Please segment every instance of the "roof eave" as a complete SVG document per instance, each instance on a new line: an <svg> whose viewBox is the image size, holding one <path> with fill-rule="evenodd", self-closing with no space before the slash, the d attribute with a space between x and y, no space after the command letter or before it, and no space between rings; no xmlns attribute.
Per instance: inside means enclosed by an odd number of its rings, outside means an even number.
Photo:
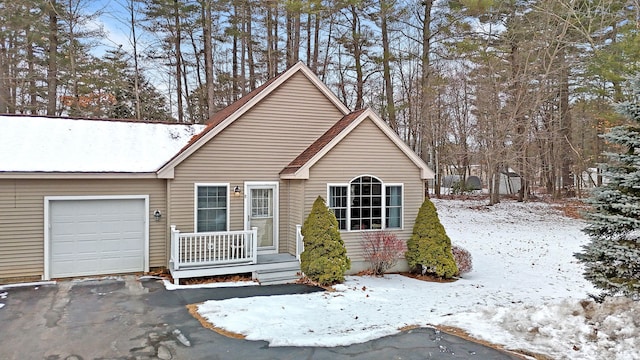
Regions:
<svg viewBox="0 0 640 360"><path fill-rule="evenodd" d="M0 179L157 179L158 177L155 172L59 172L37 171L0 171Z"/></svg>
<svg viewBox="0 0 640 360"><path fill-rule="evenodd" d="M309 178L309 168L301 168L291 173L284 173L280 174L280 179L287 180L308 180Z"/></svg>

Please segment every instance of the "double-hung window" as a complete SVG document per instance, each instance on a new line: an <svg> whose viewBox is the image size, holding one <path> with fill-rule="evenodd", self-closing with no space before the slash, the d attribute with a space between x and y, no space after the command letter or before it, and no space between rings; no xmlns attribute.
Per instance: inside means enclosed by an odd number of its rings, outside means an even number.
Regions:
<svg viewBox="0 0 640 360"><path fill-rule="evenodd" d="M403 208L402 197L402 185L392 185L386 185L385 188L385 228L402 228L402 212Z"/></svg>
<svg viewBox="0 0 640 360"><path fill-rule="evenodd" d="M379 179L373 176L362 176L353 180L348 184L328 184L328 207L333 211L337 218L340 230L362 230L392 228L402 228L403 202L403 184L385 184Z"/></svg>
<svg viewBox="0 0 640 360"><path fill-rule="evenodd" d="M195 184L195 232L203 232L228 231L229 189L228 184Z"/></svg>
<svg viewBox="0 0 640 360"><path fill-rule="evenodd" d="M346 229L347 223L348 199L347 190L347 186L329 186L329 206L333 211L335 215L339 225L339 229Z"/></svg>

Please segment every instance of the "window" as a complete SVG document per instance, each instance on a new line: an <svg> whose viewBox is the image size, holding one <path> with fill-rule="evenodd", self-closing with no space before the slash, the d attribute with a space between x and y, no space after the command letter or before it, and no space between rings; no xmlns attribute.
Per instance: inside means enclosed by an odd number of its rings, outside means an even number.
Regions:
<svg viewBox="0 0 640 360"><path fill-rule="evenodd" d="M402 228L402 221L401 223L402 216L402 185L389 185L385 187L386 198L385 221L385 228Z"/></svg>
<svg viewBox="0 0 640 360"><path fill-rule="evenodd" d="M202 185L196 184L196 232L227 231L228 211L228 185Z"/></svg>
<svg viewBox="0 0 640 360"><path fill-rule="evenodd" d="M273 208L272 203L272 189L252 189L251 199L252 203L251 210L251 216L254 218L265 218L273 216L272 211Z"/></svg>
<svg viewBox="0 0 640 360"><path fill-rule="evenodd" d="M346 186L329 186L329 207L333 210L336 217L339 225L339 229L346 229L347 219L348 199Z"/></svg>
<svg viewBox="0 0 640 360"><path fill-rule="evenodd" d="M382 183L377 179L370 176L364 176L353 180L350 184L351 207L350 230L367 229L382 229Z"/></svg>
<svg viewBox="0 0 640 360"><path fill-rule="evenodd" d="M334 212L341 230L361 230L391 228L402 228L403 200L403 189L402 184L385 184L377 178L372 176L362 176L353 180L348 184L328 184L328 203L330 209Z"/></svg>

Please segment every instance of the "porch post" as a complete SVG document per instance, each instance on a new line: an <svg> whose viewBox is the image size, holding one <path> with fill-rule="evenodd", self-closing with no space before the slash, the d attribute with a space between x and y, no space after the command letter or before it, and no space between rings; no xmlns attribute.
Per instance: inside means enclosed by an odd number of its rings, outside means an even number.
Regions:
<svg viewBox="0 0 640 360"><path fill-rule="evenodd" d="M180 231L176 229L176 225L171 225L171 242L170 246L171 250L170 260L173 264L173 268L178 271L179 267L179 237Z"/></svg>
<svg viewBox="0 0 640 360"><path fill-rule="evenodd" d="M257 257L258 245L257 232L258 228L257 227L253 227L251 228L252 248L252 263L255 264L257 263Z"/></svg>
<svg viewBox="0 0 640 360"><path fill-rule="evenodd" d="M302 237L301 231L302 225L298 224L296 226L296 257L299 262L300 260L300 256L301 254L304 250L303 235Z"/></svg>

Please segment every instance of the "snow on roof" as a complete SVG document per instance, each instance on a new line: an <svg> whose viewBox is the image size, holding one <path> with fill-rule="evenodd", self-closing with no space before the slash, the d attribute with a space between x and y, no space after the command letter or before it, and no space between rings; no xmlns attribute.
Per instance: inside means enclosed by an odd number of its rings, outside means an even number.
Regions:
<svg viewBox="0 0 640 360"><path fill-rule="evenodd" d="M0 116L0 172L153 172L157 170L186 145L191 137L204 129L205 125L196 125L153 123L113 120L95 120L22 116Z"/></svg>

